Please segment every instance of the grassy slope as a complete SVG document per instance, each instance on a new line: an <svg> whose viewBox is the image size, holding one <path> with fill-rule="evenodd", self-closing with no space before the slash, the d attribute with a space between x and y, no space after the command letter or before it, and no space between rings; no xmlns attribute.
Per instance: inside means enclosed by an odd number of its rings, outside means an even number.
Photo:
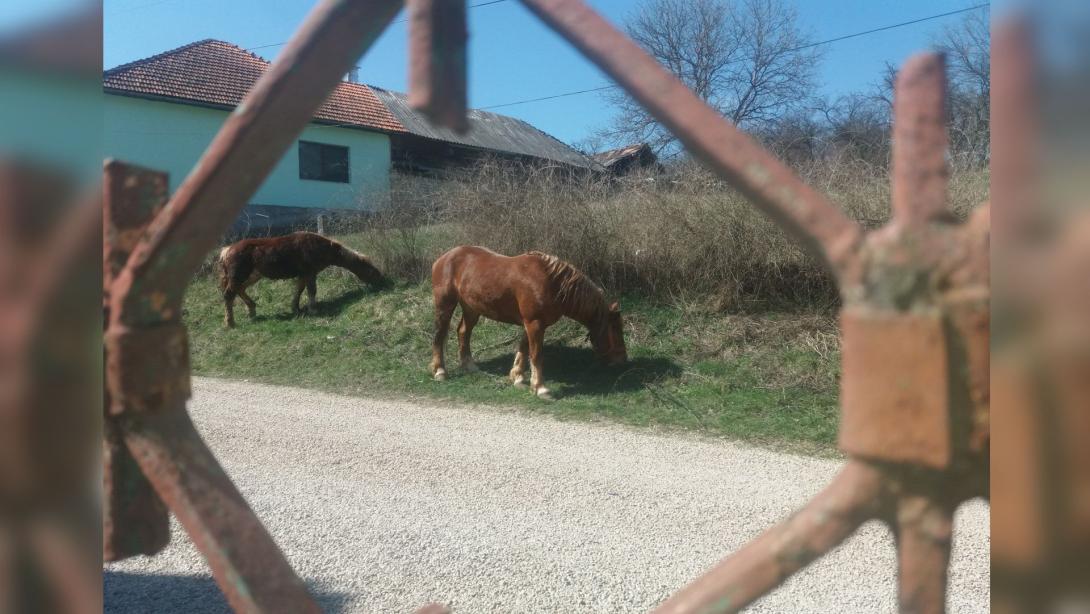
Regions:
<svg viewBox="0 0 1090 614"><path fill-rule="evenodd" d="M258 305L258 319L249 320L241 303L236 306L237 328L228 331L222 327L222 304L213 278L198 275L187 292L185 320L190 330L193 367L195 374L295 385L349 394L414 395L502 406L517 406L563 418L608 419L630 424L678 427L812 453L831 453L836 430L836 395L838 359L834 322L830 316L806 314L725 315L686 305L668 307L635 300L623 300L630 364L610 369L598 365L579 325L566 320L548 330L544 369L547 384L558 398L552 402L537 400L526 390L512 387L506 378L518 329L484 319L474 332L474 352L482 372L468 375L457 370L455 334L448 342L448 367L453 377L442 383L433 382L428 371L432 317L430 287L414 284L379 293L365 289L349 274L330 269L319 277L319 308L314 315L293 319L288 311L292 282L261 282L250 291Z"/></svg>

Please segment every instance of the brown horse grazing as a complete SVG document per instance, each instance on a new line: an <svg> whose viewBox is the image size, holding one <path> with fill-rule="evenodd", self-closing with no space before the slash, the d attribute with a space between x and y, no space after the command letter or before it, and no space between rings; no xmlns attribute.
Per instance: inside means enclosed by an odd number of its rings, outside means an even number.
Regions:
<svg viewBox="0 0 1090 614"><path fill-rule="evenodd" d="M509 377L517 387L523 385L525 360L528 355L531 366L531 390L539 397L552 398L542 383L542 350L545 329L565 315L587 327L590 341L599 358L608 364L618 364L627 361L619 303L607 304L602 290L574 266L551 255L535 252L509 257L475 246L458 246L440 256L431 267L435 312L435 331L431 369L436 380L445 380L444 347L454 309L460 304L463 316L458 327L460 361L464 369L475 370L470 347L471 331L482 315L492 320L524 326L524 330Z"/></svg>
<svg viewBox="0 0 1090 614"><path fill-rule="evenodd" d="M292 313L300 313L300 298L305 287L308 294L307 310L314 307L316 298L316 276L330 265L344 268L355 274L361 281L376 287L386 287L391 283L367 258L335 241L312 232L296 232L285 236L243 240L223 248L218 256L221 269L220 283L225 305L225 325L234 327L233 306L236 295L243 300L251 317L256 316L256 304L246 293L246 289L262 278L277 279L296 279L296 287L292 302Z"/></svg>

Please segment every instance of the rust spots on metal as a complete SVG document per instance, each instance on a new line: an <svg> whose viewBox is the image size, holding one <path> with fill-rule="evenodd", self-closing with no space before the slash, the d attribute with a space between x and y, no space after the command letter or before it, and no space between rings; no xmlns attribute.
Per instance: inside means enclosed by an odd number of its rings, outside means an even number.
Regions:
<svg viewBox="0 0 1090 614"><path fill-rule="evenodd" d="M408 104L422 112L434 123L448 128L460 134L468 130L466 111L467 42L468 38L465 0L408 0L410 68Z"/></svg>
<svg viewBox="0 0 1090 614"><path fill-rule="evenodd" d="M104 236L105 274L110 282L122 270L133 250L141 239L148 224L165 206L168 195L166 174L111 160L104 165L103 199L105 213Z"/></svg>
<svg viewBox="0 0 1090 614"><path fill-rule="evenodd" d="M105 420L104 427L103 471L104 489L103 512L103 560L108 563L139 555L154 555L169 543L169 518L167 509L125 447L120 427L114 421Z"/></svg>
<svg viewBox="0 0 1090 614"><path fill-rule="evenodd" d="M185 327L177 322L151 327L132 329L112 327L105 332L107 387L110 392L111 403L107 411L112 415L120 415L130 412L149 412L184 403L191 396L188 341Z"/></svg>
<svg viewBox="0 0 1090 614"><path fill-rule="evenodd" d="M916 56L908 60L898 72L894 105L893 134L893 178L892 207L895 219L907 224L918 224L946 214L946 190L948 175L946 160L947 150L945 93L946 87L945 64L942 54L930 53Z"/></svg>
<svg viewBox="0 0 1090 614"><path fill-rule="evenodd" d="M879 470L859 462L849 462L828 487L792 517L770 529L674 595L656 609L655 614L731 613L741 610L848 537L863 523L883 513L883 476Z"/></svg>
<svg viewBox="0 0 1090 614"><path fill-rule="evenodd" d="M135 462L124 443L122 427L110 417L113 398L108 384L103 386L105 417L103 427L103 561L115 561L138 555L151 555L161 550L169 541L169 517L167 509ZM161 211L167 200L167 174L111 160L104 165L103 196L104 221L103 262L105 325L109 322L108 305L113 279L120 272L151 221ZM164 374L151 373L153 379ZM107 348L106 354L108 363L111 355ZM169 374L179 378L178 371ZM145 357L136 357L138 363Z"/></svg>
<svg viewBox="0 0 1090 614"><path fill-rule="evenodd" d="M899 562L899 593L900 611L904 614L942 614L945 610L945 596L952 535L952 510L942 503L926 495L908 495L900 498L897 506L895 531L897 535Z"/></svg>
<svg viewBox="0 0 1090 614"><path fill-rule="evenodd" d="M1040 173L1041 147L1035 62L1032 31L1026 21L1007 19L995 23L992 48L991 113L990 120L992 144L991 171L991 199L997 211L995 223L997 235L1003 240L1031 231L1035 227L1030 218L1038 211L1040 188Z"/></svg>
<svg viewBox="0 0 1090 614"><path fill-rule="evenodd" d="M993 484L991 491L992 555L1003 566L1024 571L1040 566L1045 560L1045 510L1043 506L1043 482L1046 433L1037 413L1038 385L1030 373L1025 357L1009 356L994 363L995 419L993 429L996 448L1005 452L996 455L992 462L994 474L1003 476L1002 481Z"/></svg>
<svg viewBox="0 0 1090 614"><path fill-rule="evenodd" d="M962 363L961 377L957 379L967 387L965 398L954 406L952 419L964 422L961 428L967 432L962 441L968 452L986 463L990 448L991 354L991 329L990 310L987 295L947 305L950 329L955 341L954 347L960 355L958 362Z"/></svg>
<svg viewBox="0 0 1090 614"><path fill-rule="evenodd" d="M906 313L850 307L841 313L842 355L840 447L848 454L874 460L915 463L939 469L947 467L951 459L949 386L946 342L943 318L939 312Z"/></svg>
<svg viewBox="0 0 1090 614"><path fill-rule="evenodd" d="M99 535L85 519L95 513L96 501L88 484L95 476L86 463L98 451L96 436L101 414L97 399L100 380L93 336L99 316L97 305L86 300L98 287L97 277L102 237L102 206L97 196L79 199L68 174L25 161L0 160L0 510L0 611L101 612L100 570L86 551L97 546Z"/></svg>
<svg viewBox="0 0 1090 614"><path fill-rule="evenodd" d="M288 612L315 613L320 611L301 580L296 576L266 530L230 480L195 430L183 404L179 403L153 412L126 415L123 420L125 442L137 463L207 560L217 582L234 610L240 612Z"/></svg>

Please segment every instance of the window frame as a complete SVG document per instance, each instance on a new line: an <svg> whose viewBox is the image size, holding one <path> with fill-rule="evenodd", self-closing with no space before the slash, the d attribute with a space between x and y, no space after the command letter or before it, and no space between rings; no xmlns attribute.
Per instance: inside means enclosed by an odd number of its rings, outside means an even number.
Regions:
<svg viewBox="0 0 1090 614"><path fill-rule="evenodd" d="M299 179L305 181L318 181L330 183L351 184L351 148L346 145L319 142L300 139L298 143L298 171ZM325 156L325 152L331 150L344 150L344 162L343 181L340 174L335 176L325 172L330 168ZM317 176L307 176L304 171L304 160L303 151L304 147L316 147L318 154L318 168L319 172Z"/></svg>

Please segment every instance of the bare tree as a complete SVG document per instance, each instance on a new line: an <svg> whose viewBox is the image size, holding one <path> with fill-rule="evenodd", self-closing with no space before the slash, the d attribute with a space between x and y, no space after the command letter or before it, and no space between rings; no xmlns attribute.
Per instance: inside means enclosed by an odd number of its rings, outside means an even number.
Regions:
<svg viewBox="0 0 1090 614"><path fill-rule="evenodd" d="M579 152L587 156L591 156L605 151L610 149L610 144L606 142L606 138L599 132L593 132L583 137L568 144Z"/></svg>
<svg viewBox="0 0 1090 614"><path fill-rule="evenodd" d="M799 27L796 10L781 0L646 0L626 21L625 27L629 36L723 116L745 129L759 129L801 106L812 94L819 54ZM629 97L619 92L605 95L619 109L611 126L602 132L612 142L647 142L659 153L673 145L675 139Z"/></svg>
<svg viewBox="0 0 1090 614"><path fill-rule="evenodd" d="M798 166L815 160L821 156L826 129L812 110L807 109L790 113L763 127L758 134L763 144L779 158L791 165Z"/></svg>
<svg viewBox="0 0 1090 614"><path fill-rule="evenodd" d="M892 114L895 83L898 70L896 65L888 61L885 61L879 80L873 87L873 91L872 98L884 104L889 114Z"/></svg>
<svg viewBox="0 0 1090 614"><path fill-rule="evenodd" d="M890 107L881 97L863 94L848 94L824 103L817 108L822 116L827 130L824 149L827 154L846 157L853 160L864 161L879 167L885 167L889 160L889 147L891 112Z"/></svg>
<svg viewBox="0 0 1090 614"><path fill-rule="evenodd" d="M935 47L946 54L949 81L950 124L951 152L956 163L973 167L980 167L988 163L990 148L990 14L986 9L968 12L956 25L948 26L935 41Z"/></svg>
<svg viewBox="0 0 1090 614"><path fill-rule="evenodd" d="M990 149L990 44L989 15L987 10L976 10L967 13L960 21L945 28L933 38L933 48L945 54L948 80L948 127L951 157L954 164L963 168L981 168L987 165ZM882 104L888 114L892 114L894 84L897 76L897 67L887 62L873 90L872 98Z"/></svg>

